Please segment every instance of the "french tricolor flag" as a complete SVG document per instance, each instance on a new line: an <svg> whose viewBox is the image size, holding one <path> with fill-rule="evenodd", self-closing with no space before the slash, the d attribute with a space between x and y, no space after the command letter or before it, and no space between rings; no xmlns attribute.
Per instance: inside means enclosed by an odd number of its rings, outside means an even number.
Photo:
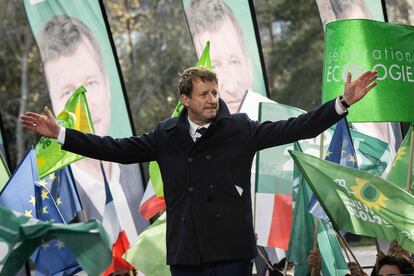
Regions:
<svg viewBox="0 0 414 276"><path fill-rule="evenodd" d="M105 272L100 275L102 276L106 276L116 271L128 271L134 269L134 267L124 259L122 257L125 252L130 248L130 244L125 232L121 228L116 210L114 204L112 196L103 166L101 161L101 168L103 175L105 187L106 201L102 222L103 226L107 232L111 242L112 246L112 254L113 258L111 263Z"/></svg>
<svg viewBox="0 0 414 276"><path fill-rule="evenodd" d="M289 241L292 222L292 196L289 194L272 194L256 193L256 226L255 230L257 234L257 243L262 246L279 248L287 250Z"/></svg>
<svg viewBox="0 0 414 276"><path fill-rule="evenodd" d="M156 195L152 184L150 179L145 190L145 191L139 207L139 211L146 220L148 220L157 214L165 210L166 206L165 201L163 196L159 197Z"/></svg>

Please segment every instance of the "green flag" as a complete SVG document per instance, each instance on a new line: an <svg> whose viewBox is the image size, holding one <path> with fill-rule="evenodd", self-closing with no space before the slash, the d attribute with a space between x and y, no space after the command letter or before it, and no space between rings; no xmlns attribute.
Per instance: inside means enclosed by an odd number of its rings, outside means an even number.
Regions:
<svg viewBox="0 0 414 276"><path fill-rule="evenodd" d="M140 271L146 275L159 276L171 276L170 269L166 261L166 213L164 212L157 220L142 233L138 237L134 245L124 254L123 258L136 267Z"/></svg>
<svg viewBox="0 0 414 276"><path fill-rule="evenodd" d="M10 176L10 173L8 169L7 165L3 156L1 152L0 153L0 192L8 180Z"/></svg>
<svg viewBox="0 0 414 276"><path fill-rule="evenodd" d="M399 245L411 252L414 252L414 197L399 187L381 178L365 172L345 167L298 152L289 152L307 181L335 228L340 229L356 234L385 239L390 241L396 239Z"/></svg>
<svg viewBox="0 0 414 276"><path fill-rule="evenodd" d="M387 176L387 180L393 183L403 189L406 189L407 183L408 165L409 161L409 157L410 147L412 136L413 130L413 126L411 126L406 135L396 155L392 164L392 167ZM414 183L414 176L411 179L411 186L410 193L414 193L413 189ZM413 168L411 168L411 172L413 176Z"/></svg>
<svg viewBox="0 0 414 276"><path fill-rule="evenodd" d="M36 159L39 171L39 177L43 178L49 174L58 170L82 158L82 156L62 150L60 144L54 139L42 137L39 141L35 148L36 154ZM85 94L86 92L86 88L81 85L73 94L66 104L63 111L56 118L59 125L68 128L73 128L80 131L90 133L94 133L93 126Z"/></svg>
<svg viewBox="0 0 414 276"><path fill-rule="evenodd" d="M331 223L320 219L318 227L318 246L322 259L322 275L332 275L343 276L349 274L349 269L346 261L344 257L337 237L335 232L332 227Z"/></svg>
<svg viewBox="0 0 414 276"><path fill-rule="evenodd" d="M77 223L68 225L47 223L36 219L27 217L22 214L14 212L8 209L0 208L0 219L1 223L0 232L0 275L15 275L22 266L30 257L34 250L39 246L51 240L60 240L72 253L82 268L90 275L98 275L105 270L112 260L112 254L111 247L106 233L101 224L94 220L84 223Z"/></svg>
<svg viewBox="0 0 414 276"><path fill-rule="evenodd" d="M153 186L155 194L159 197L161 197L164 195L163 190L163 184L161 175L159 167L157 161L152 161L149 165L149 173L150 181ZM210 43L208 40L200 58L195 66L204 67L210 70L212 69L210 55ZM184 106L180 100L175 108L171 117L173 118L179 116L184 108Z"/></svg>
<svg viewBox="0 0 414 276"><path fill-rule="evenodd" d="M378 70L378 86L359 102L351 106L347 118L349 122L365 122L398 121L414 122L414 113L412 109L414 101L414 68L412 64L414 57L414 52L412 46L414 39L414 26L392 24L363 19L356 20L342 20L332 22L326 25L324 53L322 100L325 102L338 96L343 93L344 82L348 71L352 73L354 79L367 70Z"/></svg>
<svg viewBox="0 0 414 276"><path fill-rule="evenodd" d="M293 188L292 198L293 214L287 257L288 261L294 262L295 268L295 275L308 275L308 270L306 261L310 251L313 247L314 239L314 219L307 209L307 205L312 197L312 193L308 187L303 183L303 179L297 170L296 165L294 169ZM300 147L298 143L294 143L294 149L297 151L301 151Z"/></svg>
<svg viewBox="0 0 414 276"><path fill-rule="evenodd" d="M201 56L196 64L196 66L201 67L207 68L207 69L211 70L212 68L210 54L210 41L208 41L207 40L206 45Z"/></svg>
<svg viewBox="0 0 414 276"><path fill-rule="evenodd" d="M288 260L294 262L295 266L295 275L306 275L309 273L307 265L307 258L310 252L313 248L315 224L317 219L310 214L307 207L312 197L312 192L295 166L294 172L293 191L293 216L292 225L287 256ZM335 233L332 229L329 222L319 220L318 225L318 244L319 250L322 260L322 269L323 275L344 275L350 271L344 258L338 241ZM294 149L301 152L299 144L295 142Z"/></svg>
<svg viewBox="0 0 414 276"><path fill-rule="evenodd" d="M293 144L286 144L260 151L257 155L256 160L256 192L261 193L276 194L292 194L293 163L287 151L293 149ZM390 159L390 152L388 144L376 138L361 133L350 129L360 169L378 175L382 175ZM272 121L284 120L306 113L303 110L287 105L275 103L259 103L259 119L261 122L269 120ZM315 156L319 156L320 141L319 138L298 141L304 152ZM327 150L334 130L334 126L325 132L324 153Z"/></svg>

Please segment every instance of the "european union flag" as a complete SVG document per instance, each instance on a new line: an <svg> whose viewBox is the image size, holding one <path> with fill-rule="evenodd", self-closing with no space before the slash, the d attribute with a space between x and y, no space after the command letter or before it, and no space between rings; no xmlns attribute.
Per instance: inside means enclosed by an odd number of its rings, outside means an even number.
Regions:
<svg viewBox="0 0 414 276"><path fill-rule="evenodd" d="M42 220L59 223L65 223L53 199L48 191L39 179L34 148L30 148L16 170L13 174L0 194L0 205L7 208L20 212L29 217L35 217ZM35 262L36 275L45 275L74 273L81 270L74 257L61 241L54 240L45 243L40 247L36 251L32 256Z"/></svg>
<svg viewBox="0 0 414 276"><path fill-rule="evenodd" d="M325 160L333 162L349 167L358 168L356 157L356 153L353 144L351 135L349 130L348 125L346 118L342 118L337 124L329 147L325 157ZM308 209L313 215L322 219L328 220L327 216L314 195L312 197L308 205Z"/></svg>
<svg viewBox="0 0 414 276"><path fill-rule="evenodd" d="M0 194L0 206L20 212L29 217L36 217L35 200L34 185L35 181L38 181L38 175L35 154L33 148L30 148L26 153L26 155L5 185Z"/></svg>
<svg viewBox="0 0 414 276"><path fill-rule="evenodd" d="M358 168L356 157L356 153L353 144L351 136L347 123L346 118L342 118L337 124L329 147L325 157L325 160L333 162L349 167Z"/></svg>
<svg viewBox="0 0 414 276"><path fill-rule="evenodd" d="M71 221L75 218L77 212L81 211L82 207L76 189L75 184L72 173L69 166L62 169L47 176L40 181L42 185L47 187L56 203L57 206L63 218L67 223Z"/></svg>

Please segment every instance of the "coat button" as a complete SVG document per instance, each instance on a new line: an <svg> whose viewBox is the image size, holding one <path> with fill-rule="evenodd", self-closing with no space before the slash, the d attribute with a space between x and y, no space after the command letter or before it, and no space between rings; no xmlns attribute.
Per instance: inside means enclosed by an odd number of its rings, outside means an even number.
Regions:
<svg viewBox="0 0 414 276"><path fill-rule="evenodd" d="M181 223L185 223L186 221L185 217L182 217L181 221L183 222Z"/></svg>
<svg viewBox="0 0 414 276"><path fill-rule="evenodd" d="M212 156L210 155L206 155L206 159L209 160L213 159L212 158Z"/></svg>
<svg viewBox="0 0 414 276"><path fill-rule="evenodd" d="M190 157L186 160L190 163L194 162L193 161L193 158L191 157Z"/></svg>
<svg viewBox="0 0 414 276"><path fill-rule="evenodd" d="M210 184L209 187L209 189L214 189L215 186L212 184Z"/></svg>
<svg viewBox="0 0 414 276"><path fill-rule="evenodd" d="M194 187L189 187L188 190L189 192L193 192L194 191Z"/></svg>
<svg viewBox="0 0 414 276"><path fill-rule="evenodd" d="M221 219L221 215L220 214L216 214L215 218L217 221Z"/></svg>

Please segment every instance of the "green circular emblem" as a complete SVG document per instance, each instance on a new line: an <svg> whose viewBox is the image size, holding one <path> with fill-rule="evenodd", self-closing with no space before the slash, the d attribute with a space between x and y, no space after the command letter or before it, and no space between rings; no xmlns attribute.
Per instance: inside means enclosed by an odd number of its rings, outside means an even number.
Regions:
<svg viewBox="0 0 414 276"><path fill-rule="evenodd" d="M374 202L378 200L380 196L380 192L373 186L369 184L367 184L363 186L361 190L361 194L364 199L371 202Z"/></svg>

